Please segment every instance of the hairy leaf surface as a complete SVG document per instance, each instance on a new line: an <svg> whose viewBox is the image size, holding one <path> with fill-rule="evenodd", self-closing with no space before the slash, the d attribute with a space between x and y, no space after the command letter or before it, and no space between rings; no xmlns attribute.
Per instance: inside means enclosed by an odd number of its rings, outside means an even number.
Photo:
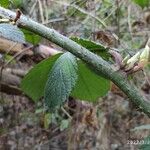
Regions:
<svg viewBox="0 0 150 150"><path fill-rule="evenodd" d="M25 38L23 33L17 26L5 23L1 23L3 24L0 24L0 37L5 38L5 39L20 43L25 43Z"/></svg>
<svg viewBox="0 0 150 150"><path fill-rule="evenodd" d="M77 78L77 64L76 59L71 53L67 52L64 54L56 61L49 74L49 76L46 84L44 97L46 106L51 110L55 109L55 107L59 106L68 99L69 96L71 92L75 85Z"/></svg>

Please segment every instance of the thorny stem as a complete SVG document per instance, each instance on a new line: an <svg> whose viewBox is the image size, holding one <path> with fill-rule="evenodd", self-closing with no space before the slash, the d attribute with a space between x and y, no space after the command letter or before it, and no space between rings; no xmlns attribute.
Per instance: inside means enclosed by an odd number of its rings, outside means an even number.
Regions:
<svg viewBox="0 0 150 150"><path fill-rule="evenodd" d="M22 15L18 21L17 20L17 24L21 27L33 32L47 39L56 44L75 55L75 56L79 58L88 64L95 72L101 76L104 76L110 80L115 84L128 96L132 103L133 103L139 108L146 114L150 117L150 103L146 101L135 86L129 84L126 78L124 78L122 74L118 72L117 72L111 67L109 63L104 60L100 57L86 49L70 39L60 34L56 31L34 21ZM16 13L13 12L4 8L0 7L0 16L5 17L3 18L13 19L16 17Z"/></svg>

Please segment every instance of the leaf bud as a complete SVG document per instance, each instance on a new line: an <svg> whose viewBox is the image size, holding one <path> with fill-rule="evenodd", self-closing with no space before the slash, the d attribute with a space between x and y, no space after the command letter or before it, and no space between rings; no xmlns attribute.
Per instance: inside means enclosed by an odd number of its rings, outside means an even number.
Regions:
<svg viewBox="0 0 150 150"><path fill-rule="evenodd" d="M148 45L146 45L140 56L140 60L139 61L140 63L144 63L145 66L149 61L150 51L150 49Z"/></svg>
<svg viewBox="0 0 150 150"><path fill-rule="evenodd" d="M139 60L141 52L137 52L136 54L129 59L128 60L126 64L127 64L127 68L129 69L133 67L134 67L135 63L137 63Z"/></svg>

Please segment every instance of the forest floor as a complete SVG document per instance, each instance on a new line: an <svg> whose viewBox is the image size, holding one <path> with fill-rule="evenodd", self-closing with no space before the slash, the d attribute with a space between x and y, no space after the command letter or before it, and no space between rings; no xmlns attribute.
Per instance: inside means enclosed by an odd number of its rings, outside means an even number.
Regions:
<svg viewBox="0 0 150 150"><path fill-rule="evenodd" d="M108 93L108 95L95 106L89 103L85 104L72 99L70 99L72 106L68 104L69 107L72 107L72 112L67 111L71 114L72 120L68 128L61 131L57 124L50 124L49 128L45 129L44 124L43 113L35 113L36 107L34 103L30 99L26 97L10 95L3 94L3 105L0 106L0 150L31 150L35 149L48 150L67 150L69 146L70 150L103 150L101 149L110 150L137 150L138 143L131 144L130 141L140 141L150 133L146 130L130 131L135 127L145 124L149 124L150 123L149 119L146 115L139 111L128 101L126 96L122 92L115 90ZM143 90L143 94L150 98L150 88L144 85ZM65 119L64 115L61 119Z"/></svg>

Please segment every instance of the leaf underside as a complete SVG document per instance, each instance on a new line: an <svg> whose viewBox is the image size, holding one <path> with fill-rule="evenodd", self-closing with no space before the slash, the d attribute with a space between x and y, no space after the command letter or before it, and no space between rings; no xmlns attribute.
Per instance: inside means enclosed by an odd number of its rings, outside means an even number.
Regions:
<svg viewBox="0 0 150 150"><path fill-rule="evenodd" d="M1 24L0 25L0 37L5 38L5 39L19 43L25 43L25 38L23 32L16 26L11 24L3 23Z"/></svg>
<svg viewBox="0 0 150 150"><path fill-rule="evenodd" d="M66 101L75 85L77 78L77 65L76 58L70 53L68 52L59 57L59 58L55 63L51 70L45 87L44 98L46 106L52 111L56 108L55 107L62 105L62 103Z"/></svg>

